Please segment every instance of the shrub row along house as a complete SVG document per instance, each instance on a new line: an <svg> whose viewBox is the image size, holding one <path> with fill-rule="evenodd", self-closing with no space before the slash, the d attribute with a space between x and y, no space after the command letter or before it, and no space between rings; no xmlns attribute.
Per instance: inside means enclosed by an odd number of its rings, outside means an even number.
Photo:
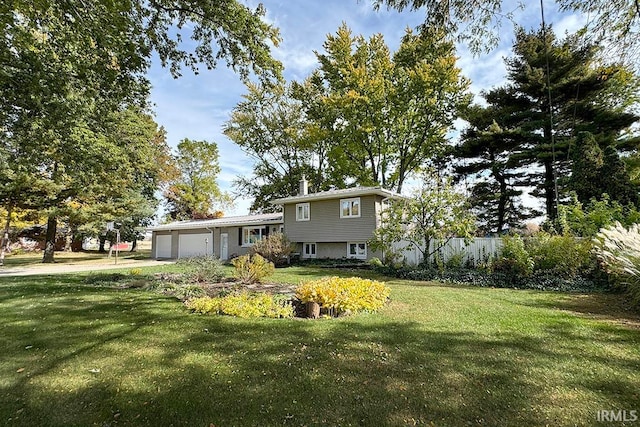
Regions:
<svg viewBox="0 0 640 427"><path fill-rule="evenodd" d="M283 232L291 242L295 244L302 258L353 258L367 260L382 255L370 250L367 243L381 222L381 213L388 200L403 198L399 194L377 187L364 187L309 193L307 182L303 179L300 183L300 193L296 196L273 200L273 204L282 206L282 213L262 214L222 218L210 220L181 221L162 225L152 228L152 257L157 258L182 258L205 254L212 255L224 260L247 253L255 242L274 232Z"/></svg>

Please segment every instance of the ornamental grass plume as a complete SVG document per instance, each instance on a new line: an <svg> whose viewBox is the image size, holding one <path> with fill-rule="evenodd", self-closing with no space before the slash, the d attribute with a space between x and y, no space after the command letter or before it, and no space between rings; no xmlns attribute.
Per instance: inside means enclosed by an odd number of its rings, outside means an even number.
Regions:
<svg viewBox="0 0 640 427"><path fill-rule="evenodd" d="M612 226L605 228L600 231L595 239L595 248L598 258L601 262L616 284L628 292L631 298L631 302L640 309L640 224L634 224L627 229L618 222Z"/></svg>

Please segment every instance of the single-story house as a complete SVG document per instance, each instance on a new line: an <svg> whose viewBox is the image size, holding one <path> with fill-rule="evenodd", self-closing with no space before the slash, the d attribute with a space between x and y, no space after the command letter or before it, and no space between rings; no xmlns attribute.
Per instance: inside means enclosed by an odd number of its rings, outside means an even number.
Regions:
<svg viewBox="0 0 640 427"><path fill-rule="evenodd" d="M212 255L223 260L246 254L255 242L272 233L283 231L283 217L282 213L263 214L217 218L219 219L181 221L160 225L150 228L152 232L152 258L160 259L167 258L175 259L203 255Z"/></svg>
<svg viewBox="0 0 640 427"><path fill-rule="evenodd" d="M371 251L367 242L373 237L374 230L381 225L381 213L389 200L403 198L399 194L377 187L359 187L311 193L308 192L307 182L303 179L300 184L300 191L298 195L274 200L272 203L283 207L284 232L289 240L297 245L302 258L353 258L366 260L376 257L382 258L382 253Z"/></svg>

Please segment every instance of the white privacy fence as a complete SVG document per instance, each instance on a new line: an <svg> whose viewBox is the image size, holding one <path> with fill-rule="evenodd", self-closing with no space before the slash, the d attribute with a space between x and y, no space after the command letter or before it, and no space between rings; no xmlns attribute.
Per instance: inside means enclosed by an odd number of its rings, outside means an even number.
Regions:
<svg viewBox="0 0 640 427"><path fill-rule="evenodd" d="M502 246L502 238L476 238L466 241L462 238L453 238L446 243L439 251L432 255L429 261L433 262L438 255L445 263L454 257L461 257L463 263L475 265L482 263L498 255ZM409 243L405 241L393 244L393 249L404 259L407 264L414 265L419 264L422 260L422 252ZM431 242L429 253L437 246L435 242Z"/></svg>

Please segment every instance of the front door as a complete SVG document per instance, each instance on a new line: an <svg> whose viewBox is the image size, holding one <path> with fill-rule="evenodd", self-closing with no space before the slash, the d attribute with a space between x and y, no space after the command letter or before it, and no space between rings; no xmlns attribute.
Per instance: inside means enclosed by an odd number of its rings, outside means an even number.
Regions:
<svg viewBox="0 0 640 427"><path fill-rule="evenodd" d="M226 233L221 233L220 238L220 259L223 260L227 260L228 258L228 234Z"/></svg>

